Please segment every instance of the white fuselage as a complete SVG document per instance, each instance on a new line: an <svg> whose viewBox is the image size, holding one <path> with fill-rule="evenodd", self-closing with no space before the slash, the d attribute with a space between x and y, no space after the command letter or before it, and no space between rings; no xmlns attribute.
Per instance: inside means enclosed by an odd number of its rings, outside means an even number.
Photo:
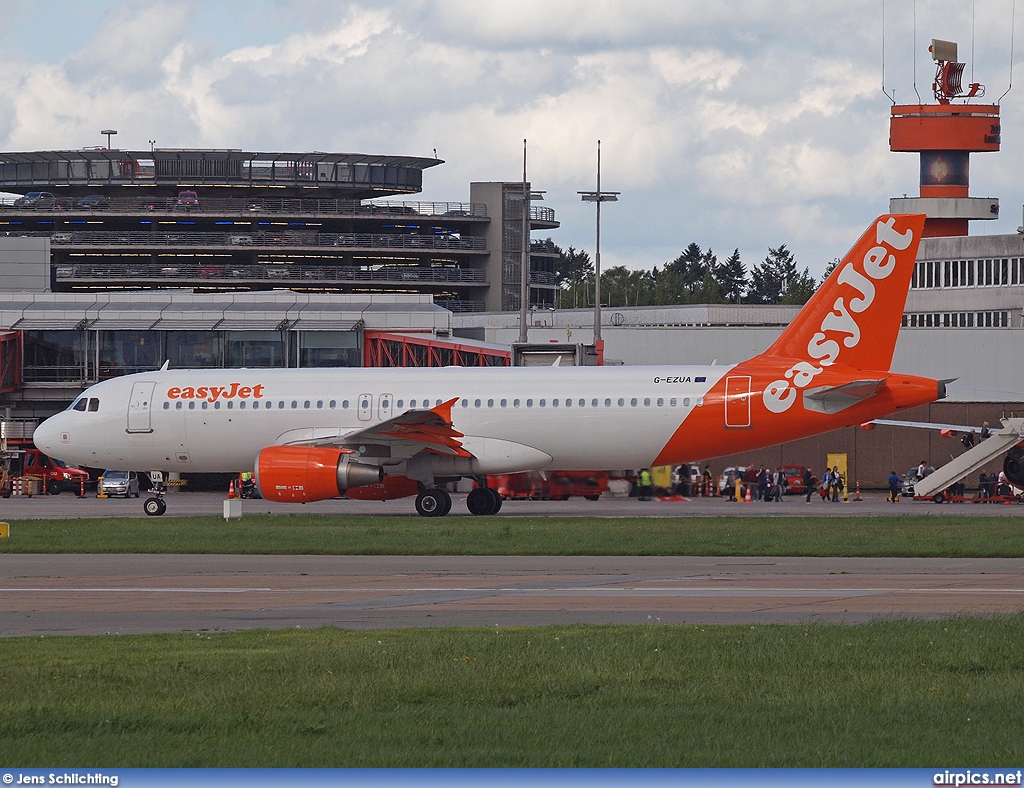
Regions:
<svg viewBox="0 0 1024 788"><path fill-rule="evenodd" d="M473 438L495 439L533 448L551 458L543 467L571 470L633 468L650 465L689 413L703 406L703 397L731 368L715 367L407 368L163 370L109 380L89 388L73 406L48 420L36 431L35 442L44 452L68 462L85 466L177 472L236 472L251 469L258 451L265 447L362 430L411 410L428 410L455 398L450 420L471 447ZM536 461L510 460L511 467L487 467L484 472L510 472L538 467Z"/></svg>

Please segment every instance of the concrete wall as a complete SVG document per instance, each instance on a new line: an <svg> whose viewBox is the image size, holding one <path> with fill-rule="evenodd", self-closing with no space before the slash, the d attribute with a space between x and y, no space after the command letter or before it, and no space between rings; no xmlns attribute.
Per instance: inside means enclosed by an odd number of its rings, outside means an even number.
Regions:
<svg viewBox="0 0 1024 788"><path fill-rule="evenodd" d="M48 237L0 236L0 292L48 292L51 286L50 275L50 241Z"/></svg>

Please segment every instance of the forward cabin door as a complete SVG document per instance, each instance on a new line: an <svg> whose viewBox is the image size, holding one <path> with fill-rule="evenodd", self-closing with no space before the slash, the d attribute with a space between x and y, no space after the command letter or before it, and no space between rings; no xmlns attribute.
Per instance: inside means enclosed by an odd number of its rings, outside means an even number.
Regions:
<svg viewBox="0 0 1024 788"><path fill-rule="evenodd" d="M147 433L152 432L151 417L151 405L156 383L152 381L140 381L134 383L129 401L127 417L127 433Z"/></svg>
<svg viewBox="0 0 1024 788"><path fill-rule="evenodd" d="M726 380L725 423L726 428L742 429L751 427L751 376L728 376Z"/></svg>

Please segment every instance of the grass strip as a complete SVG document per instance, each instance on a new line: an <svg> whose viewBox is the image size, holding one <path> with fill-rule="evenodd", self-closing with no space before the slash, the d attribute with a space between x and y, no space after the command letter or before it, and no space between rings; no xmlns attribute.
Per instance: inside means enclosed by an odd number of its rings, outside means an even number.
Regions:
<svg viewBox="0 0 1024 788"><path fill-rule="evenodd" d="M1019 763L1024 757L1024 615L995 618L956 618L935 622L880 622L851 626L625 626L363 631L329 630L0 639L0 767L84 764L94 767L483 767L504 766L661 767L908 767Z"/></svg>
<svg viewBox="0 0 1024 788"><path fill-rule="evenodd" d="M10 538L0 540L0 553L111 553L433 555L738 555L913 557L1021 557L1024 551L1020 518L916 515L830 518L826 517L762 518L748 517L614 518L576 517L501 518L497 517L429 519L412 516L287 515L248 515L241 521L226 522L220 517L34 520L12 521Z"/></svg>

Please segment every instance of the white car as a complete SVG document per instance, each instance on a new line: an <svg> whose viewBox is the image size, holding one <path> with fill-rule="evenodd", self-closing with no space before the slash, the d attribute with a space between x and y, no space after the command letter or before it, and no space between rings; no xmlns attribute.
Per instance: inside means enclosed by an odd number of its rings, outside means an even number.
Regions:
<svg viewBox="0 0 1024 788"><path fill-rule="evenodd" d="M126 498L133 496L137 498L140 496L140 484L136 471L111 470L103 471L102 478L98 485L98 492L111 497L118 496Z"/></svg>

